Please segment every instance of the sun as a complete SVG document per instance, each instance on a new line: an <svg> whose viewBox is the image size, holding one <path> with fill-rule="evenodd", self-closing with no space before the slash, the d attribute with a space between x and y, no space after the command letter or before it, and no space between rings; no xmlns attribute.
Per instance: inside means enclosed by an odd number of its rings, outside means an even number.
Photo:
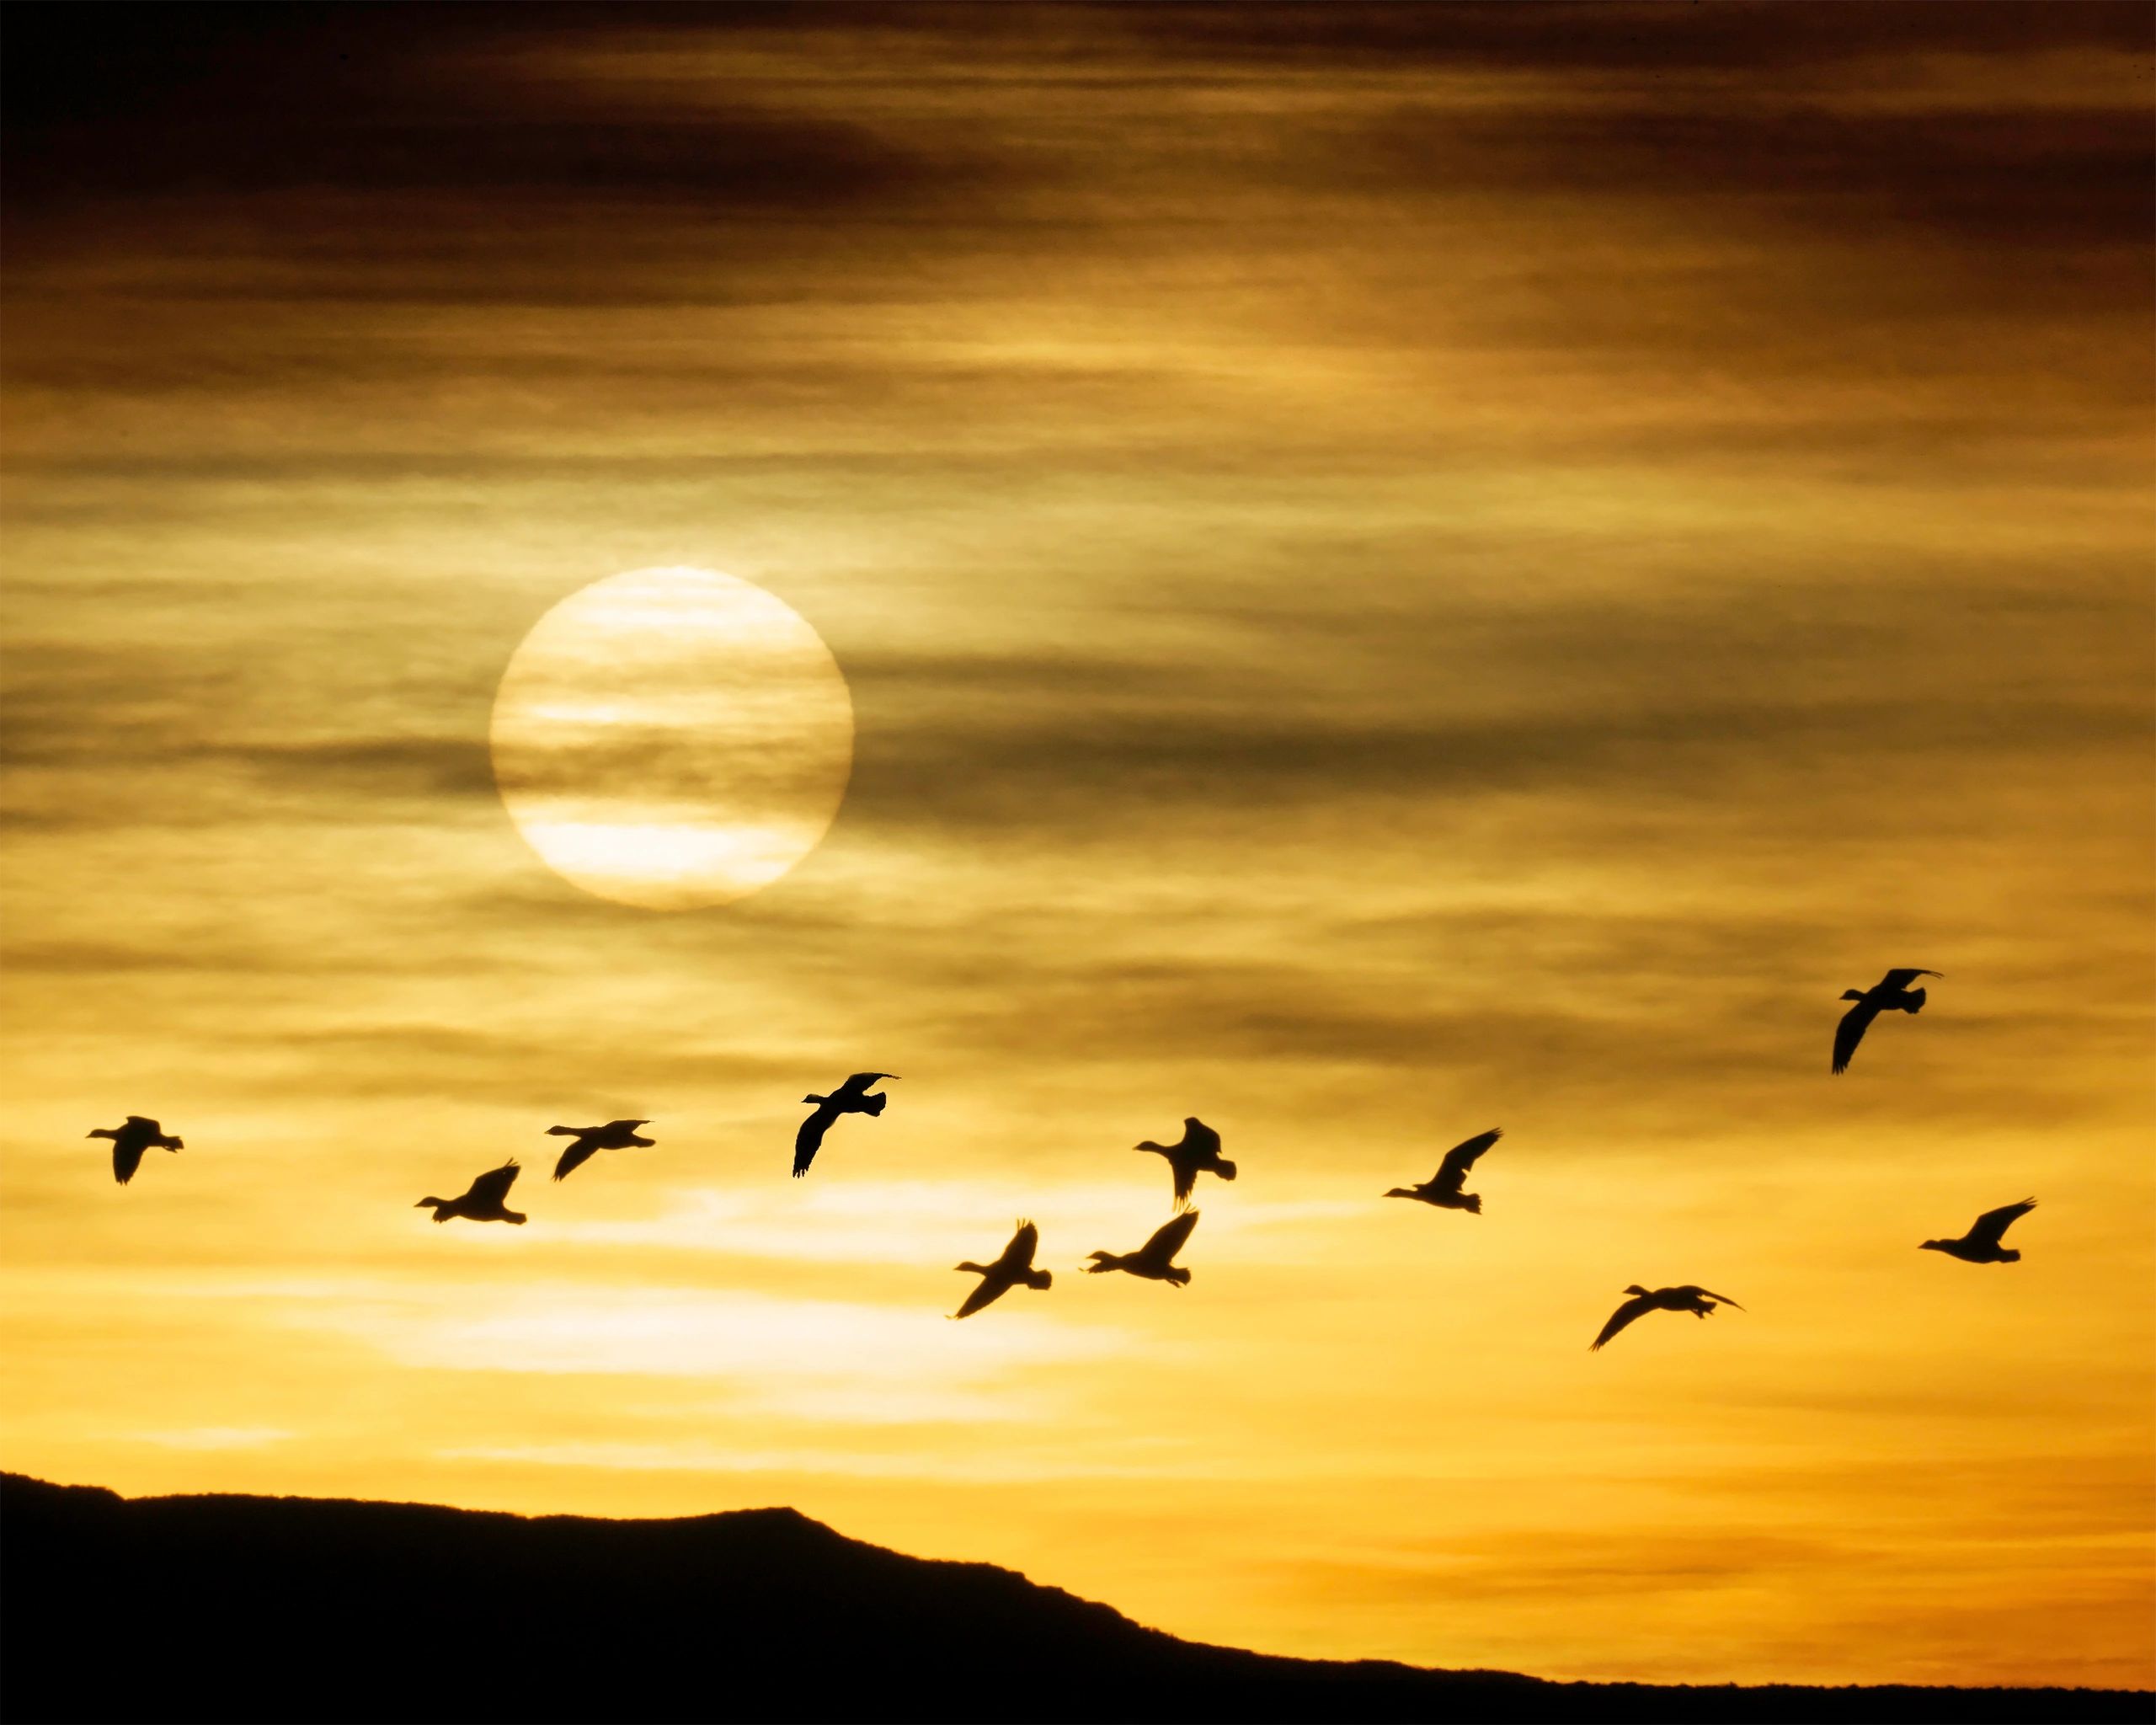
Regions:
<svg viewBox="0 0 2156 1725"><path fill-rule="evenodd" d="M504 804L525 841L557 874L595 896L649 910L678 911L726 903L756 892L784 875L821 842L843 798L852 765L853 714L846 682L827 645L800 614L750 582L709 569L672 566L630 571L596 581L560 601L536 622L512 656L497 692L489 729L494 772Z"/></svg>

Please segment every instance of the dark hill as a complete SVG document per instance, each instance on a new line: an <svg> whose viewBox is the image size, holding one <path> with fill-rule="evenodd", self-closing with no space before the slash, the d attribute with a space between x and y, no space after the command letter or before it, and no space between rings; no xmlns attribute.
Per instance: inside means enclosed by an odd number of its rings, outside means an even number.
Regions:
<svg viewBox="0 0 2156 1725"><path fill-rule="evenodd" d="M1407 1720L1466 1718L2147 1720L2148 1697L2093 1691L1654 1688L1550 1684L1510 1674L1286 1659L1181 1642L1095 1605L990 1566L918 1560L851 1541L787 1509L647 1521L516 1516L387 1503L216 1496L124 1500L111 1493L0 1476L0 1705L8 1720L462 1720L686 1721L755 1719Z"/></svg>

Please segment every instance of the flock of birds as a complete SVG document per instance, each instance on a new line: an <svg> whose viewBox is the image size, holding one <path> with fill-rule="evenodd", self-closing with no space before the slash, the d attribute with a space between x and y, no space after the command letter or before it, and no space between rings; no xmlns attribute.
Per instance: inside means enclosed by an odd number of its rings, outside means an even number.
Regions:
<svg viewBox="0 0 2156 1725"><path fill-rule="evenodd" d="M1232 1183L1237 1165L1222 1157L1220 1134L1194 1117L1187 1117L1182 1138L1169 1146L1145 1140L1133 1148L1165 1157L1171 1174L1174 1215L1134 1252L1093 1252L1083 1269L1091 1274L1120 1272L1181 1289L1192 1280L1192 1271L1174 1263L1199 1221L1199 1212L1188 1207L1201 1172ZM814 1108L797 1131L792 1172L796 1179L807 1174L833 1124L845 1114L881 1115L889 1097L873 1087L899 1075L859 1071L827 1094L809 1093L802 1100ZM1835 1028L1831 1071L1842 1074L1873 1020L1883 1011L1919 1013L1927 992L1909 984L1937 971L1897 967L1868 991L1848 990L1841 998L1854 1002ZM988 1265L966 1261L954 1268L981 1278L953 1318L969 1317L1020 1284L1038 1291L1052 1285L1051 1273L1033 1265L1040 1236L1033 1221L1022 1220L1001 1254ZM1383 1194L1480 1215L1482 1198L1463 1189L1469 1172L1503 1134L1493 1128L1453 1146L1429 1181ZM415 1207L431 1209L436 1224L455 1219L524 1224L527 1216L507 1208L506 1199L521 1169L515 1157L478 1176L457 1198L423 1197ZM1636 1284L1589 1346L1597 1351L1629 1325L1652 1311L1689 1312L1702 1319L1722 1306L1745 1309L1730 1298L1692 1284L1649 1290ZM1974 1263L2017 1263L2022 1253L2001 1244L2006 1228L2036 1205L2032 1198L1983 1213L1961 1237L1924 1241L1920 1247ZM570 1139L556 1162L552 1178L558 1183L600 1151L653 1146L656 1140L639 1135L646 1119L618 1119L592 1127L552 1126L547 1135ZM152 1119L131 1114L117 1128L93 1130L88 1136L111 1140L114 1178L124 1185L132 1179L148 1149L180 1150L184 1143Z"/></svg>

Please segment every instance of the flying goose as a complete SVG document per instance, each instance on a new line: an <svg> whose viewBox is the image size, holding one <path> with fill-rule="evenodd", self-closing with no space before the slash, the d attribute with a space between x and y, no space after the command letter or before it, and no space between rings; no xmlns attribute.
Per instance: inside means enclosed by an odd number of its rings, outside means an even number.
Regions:
<svg viewBox="0 0 2156 1725"><path fill-rule="evenodd" d="M579 1128L558 1124L547 1129L548 1135L570 1136L574 1140L564 1149L558 1162L552 1177L558 1183L600 1150L652 1146L656 1140L637 1135L636 1129L649 1122L641 1119L616 1119L604 1125Z"/></svg>
<svg viewBox="0 0 2156 1725"><path fill-rule="evenodd" d="M983 1278L953 1317L962 1320L992 1303L1019 1283L1035 1290L1047 1290L1051 1284L1051 1273L1032 1267L1038 1241L1038 1231L1033 1221L1021 1219L1013 1236L998 1259L985 1266L968 1260L955 1266L957 1271L975 1274Z"/></svg>
<svg viewBox="0 0 2156 1725"><path fill-rule="evenodd" d="M451 1200L430 1196L422 1199L414 1207L434 1207L433 1220L439 1224L455 1217L479 1221L503 1221L522 1226L527 1215L506 1210L504 1200L520 1171L518 1162L512 1157L507 1162L476 1178L464 1194Z"/></svg>
<svg viewBox="0 0 2156 1725"><path fill-rule="evenodd" d="M1855 1002L1838 1022L1834 1038L1832 1072L1838 1075L1845 1071L1857 1047L1874 1018L1883 1010L1898 1010L1913 1015L1921 1011L1926 1001L1925 989L1910 990L1907 985L1918 976L1941 977L1941 972L1916 968L1890 969L1880 982L1867 991L1846 990L1840 998Z"/></svg>
<svg viewBox="0 0 2156 1725"><path fill-rule="evenodd" d="M1465 1178L1479 1157L1502 1135L1502 1129L1492 1129L1459 1144L1445 1154L1438 1172L1428 1182L1416 1187L1390 1188L1384 1196L1414 1199L1436 1206L1465 1210L1480 1215L1482 1206L1481 1196L1462 1192Z"/></svg>
<svg viewBox="0 0 2156 1725"><path fill-rule="evenodd" d="M2037 1205L2032 1198L1981 1214L1962 1237L1956 1239L1924 1241L1919 1248L1938 1250L1960 1260L1974 1263L2007 1263L2019 1262L2023 1255L2019 1250L2003 1247L2000 1242L2005 1230Z"/></svg>
<svg viewBox="0 0 2156 1725"><path fill-rule="evenodd" d="M184 1147L182 1138L165 1135L156 1119L130 1114L118 1129L93 1129L86 1137L112 1140L112 1164L115 1182L125 1185L133 1178L147 1150L153 1146L176 1152Z"/></svg>
<svg viewBox="0 0 2156 1725"><path fill-rule="evenodd" d="M1236 1177L1236 1164L1220 1158L1220 1135L1194 1117L1186 1117L1182 1137L1174 1145L1164 1146L1149 1140L1134 1146L1135 1151L1161 1154L1168 1162L1173 1176L1174 1207L1179 1211L1187 1206L1198 1172L1207 1170L1231 1183Z"/></svg>
<svg viewBox="0 0 2156 1725"><path fill-rule="evenodd" d="M792 1175L798 1179L806 1174L830 1125L840 1115L854 1112L880 1116L889 1098L882 1093L869 1094L869 1087L879 1081L895 1079L898 1075L877 1072L854 1073L828 1096L811 1093L802 1100L818 1106L802 1124L798 1132Z"/></svg>
<svg viewBox="0 0 2156 1725"><path fill-rule="evenodd" d="M1091 1253L1086 1273L1097 1274L1118 1269L1145 1279L1164 1281L1179 1288L1189 1283L1193 1273L1170 1262L1185 1244L1199 1219L1199 1211L1186 1210L1158 1229L1137 1252L1118 1255L1099 1250Z"/></svg>
<svg viewBox="0 0 2156 1725"><path fill-rule="evenodd" d="M1689 1311L1703 1318L1717 1308L1717 1303L1744 1310L1737 1302L1693 1284L1664 1288L1651 1291L1636 1284L1625 1289L1634 1297L1618 1308L1611 1316L1590 1346L1591 1351L1598 1350L1636 1319L1651 1311Z"/></svg>

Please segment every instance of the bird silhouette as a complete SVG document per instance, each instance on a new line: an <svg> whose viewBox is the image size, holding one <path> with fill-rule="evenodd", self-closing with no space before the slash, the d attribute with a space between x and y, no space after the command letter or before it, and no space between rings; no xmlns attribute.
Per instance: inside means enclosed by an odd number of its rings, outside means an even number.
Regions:
<svg viewBox="0 0 2156 1725"><path fill-rule="evenodd" d="M1180 1211L1188 1204L1198 1172L1204 1170L1231 1182L1236 1178L1236 1164L1220 1158L1220 1135L1194 1117L1186 1117L1182 1137L1174 1145L1164 1146L1149 1140L1134 1146L1136 1151L1161 1154L1167 1160L1173 1175L1174 1207Z"/></svg>
<svg viewBox="0 0 2156 1725"><path fill-rule="evenodd" d="M1938 1250L1960 1260L1974 1263L2019 1262L2023 1255L2019 1250L2003 1247L2000 1242L2006 1229L2036 1206L2036 1200L2032 1198L1981 1214L1964 1236L1956 1239L1934 1239L1923 1242L1919 1249Z"/></svg>
<svg viewBox="0 0 2156 1725"><path fill-rule="evenodd" d="M1847 990L1839 998L1855 1002L1839 1021L1835 1033L1832 1065L1833 1074L1844 1073L1867 1028L1882 1010L1897 1010L1914 1015L1921 1011L1926 1001L1925 989L1909 990L1907 985L1918 976L1941 977L1940 972L1914 968L1891 969L1879 983L1868 991Z"/></svg>
<svg viewBox="0 0 2156 1725"><path fill-rule="evenodd" d="M1637 1318L1652 1311L1690 1311L1702 1319L1722 1304L1744 1310L1737 1302L1692 1284L1651 1290L1634 1284L1625 1291L1635 1296L1614 1311L1589 1348L1596 1352Z"/></svg>
<svg viewBox="0 0 2156 1725"><path fill-rule="evenodd" d="M798 1130L792 1173L797 1179L804 1176L814 1158L830 1125L842 1114L851 1113L880 1115L889 1098L886 1095L869 1092L868 1087L882 1080L895 1079L899 1075L877 1072L854 1073L829 1095L808 1094L803 1098L803 1102L818 1105Z"/></svg>
<svg viewBox="0 0 2156 1725"><path fill-rule="evenodd" d="M574 1140L563 1150L558 1162L552 1178L558 1182L601 1150L652 1146L656 1140L637 1135L636 1129L649 1122L641 1119L617 1119L600 1126L579 1128L558 1124L547 1129L548 1135L569 1136Z"/></svg>
<svg viewBox="0 0 2156 1725"><path fill-rule="evenodd" d="M1086 1273L1097 1274L1118 1269L1145 1279L1163 1281L1179 1288L1191 1281L1192 1273L1171 1263L1197 1226L1200 1212L1187 1210L1159 1228L1138 1252L1118 1255L1099 1250L1091 1253Z"/></svg>
<svg viewBox="0 0 2156 1725"><path fill-rule="evenodd" d="M522 1226L527 1215L507 1210L504 1200L520 1169L513 1156L507 1162L476 1178L464 1194L451 1200L430 1196L422 1199L414 1207L434 1207L433 1220L438 1224L456 1216L476 1221L503 1221Z"/></svg>
<svg viewBox="0 0 2156 1725"><path fill-rule="evenodd" d="M112 1140L112 1164L115 1182L125 1185L133 1178L147 1148L157 1147L176 1152L184 1146L179 1136L165 1135L156 1119L130 1114L120 1127L113 1129L93 1129L86 1137Z"/></svg>
<svg viewBox="0 0 2156 1725"><path fill-rule="evenodd" d="M1502 1135L1502 1129L1492 1129L1458 1145L1446 1153L1436 1174L1428 1182L1415 1187L1390 1188L1384 1196L1414 1199L1436 1206L1465 1210L1480 1215L1482 1204L1481 1196L1462 1192L1465 1178L1479 1157Z"/></svg>
<svg viewBox="0 0 2156 1725"><path fill-rule="evenodd" d="M1052 1284L1051 1273L1032 1267L1038 1241L1038 1231L1033 1221L1021 1219L1015 1233L998 1259L985 1266L969 1261L955 1265L956 1271L976 1274L983 1279L952 1317L962 1320L992 1303L1019 1283L1035 1290L1046 1290Z"/></svg>

